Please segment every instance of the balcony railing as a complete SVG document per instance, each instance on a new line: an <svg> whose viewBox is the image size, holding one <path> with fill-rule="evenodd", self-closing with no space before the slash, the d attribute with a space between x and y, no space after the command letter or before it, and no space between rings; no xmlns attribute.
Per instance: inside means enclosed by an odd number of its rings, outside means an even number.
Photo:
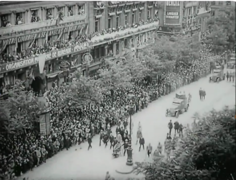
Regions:
<svg viewBox="0 0 236 180"><path fill-rule="evenodd" d="M8 27L1 27L0 30L0 34L2 35L6 34L10 34L16 32L24 31L34 29L38 29L52 26L56 25L56 19L52 19L48 20L42 21L31 23L23 24L19 25L15 25ZM86 18L86 14L82 15L80 15L64 17L62 22L61 20L60 23L61 24L67 23L75 21L84 20Z"/></svg>
<svg viewBox="0 0 236 180"><path fill-rule="evenodd" d="M129 28L123 30L118 32L113 32L113 33L96 36L92 38L90 42L86 42L77 44L78 45L73 45L67 48L57 50L53 50L50 52L42 54L38 54L33 57L21 60L17 60L3 64L0 65L0 73L9 72L7 71L12 71L30 66L34 65L39 63L39 61L46 61L64 56L74 53L84 51L91 48L99 43L110 40L113 40L136 34L147 31L147 30L154 29L159 27L159 21L155 21L147 24L144 24L137 27Z"/></svg>
<svg viewBox="0 0 236 180"><path fill-rule="evenodd" d="M109 33L103 35L99 34L93 37L91 40L95 45L102 42L116 39L121 37L122 39L124 36L133 35L135 33L139 32L153 28L157 28L159 25L159 21L154 21L154 22L147 24L141 25L137 27L131 27L117 32L113 32Z"/></svg>
<svg viewBox="0 0 236 180"><path fill-rule="evenodd" d="M76 45L71 46L71 47L55 50L53 50L47 53L35 55L32 57L26 59L13 61L14 62L10 62L0 65L0 73L9 72L7 71L12 71L30 66L34 65L39 63L39 61L47 61L52 59L57 58L68 55L74 53L83 51L88 49L91 48L91 43L87 42L83 42Z"/></svg>

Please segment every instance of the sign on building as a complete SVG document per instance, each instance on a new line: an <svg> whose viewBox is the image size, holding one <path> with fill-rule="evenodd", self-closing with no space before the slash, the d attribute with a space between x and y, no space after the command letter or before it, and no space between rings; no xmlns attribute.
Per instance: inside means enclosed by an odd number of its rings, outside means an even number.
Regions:
<svg viewBox="0 0 236 180"><path fill-rule="evenodd" d="M168 25L180 25L180 11L181 7L180 5L180 1L168 1L166 2L165 13L165 24Z"/></svg>

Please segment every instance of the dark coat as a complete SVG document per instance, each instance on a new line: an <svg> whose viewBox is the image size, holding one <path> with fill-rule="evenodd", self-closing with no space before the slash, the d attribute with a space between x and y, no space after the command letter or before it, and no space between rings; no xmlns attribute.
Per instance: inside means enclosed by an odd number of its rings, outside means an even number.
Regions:
<svg viewBox="0 0 236 180"><path fill-rule="evenodd" d="M144 145L145 144L145 140L142 136L142 139L141 137L139 141L140 145Z"/></svg>

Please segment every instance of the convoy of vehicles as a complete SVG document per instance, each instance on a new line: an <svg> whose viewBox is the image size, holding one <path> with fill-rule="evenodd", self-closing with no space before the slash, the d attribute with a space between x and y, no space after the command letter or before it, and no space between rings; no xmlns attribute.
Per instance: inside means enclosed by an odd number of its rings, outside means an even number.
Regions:
<svg viewBox="0 0 236 180"><path fill-rule="evenodd" d="M177 93L174 99L170 108L166 110L166 116L170 116L178 118L180 113L181 115L183 112L187 112L188 111L190 99L189 101L187 97L185 94L186 93Z"/></svg>

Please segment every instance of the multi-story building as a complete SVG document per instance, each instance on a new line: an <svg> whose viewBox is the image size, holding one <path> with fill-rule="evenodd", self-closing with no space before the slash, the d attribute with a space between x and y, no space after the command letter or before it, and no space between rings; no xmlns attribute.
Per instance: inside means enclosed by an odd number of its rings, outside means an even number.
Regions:
<svg viewBox="0 0 236 180"><path fill-rule="evenodd" d="M197 16L197 20L198 22L201 26L201 31L205 32L207 28L206 23L208 18L212 16L214 16L219 12L218 9L223 7L226 8L231 7L235 7L235 2L231 1L201 1L203 2L199 2L199 8Z"/></svg>
<svg viewBox="0 0 236 180"><path fill-rule="evenodd" d="M67 80L69 73L78 67L82 67L83 72L87 73L97 69L101 66L102 59L111 56L122 55L123 49L134 47L141 47L153 42L159 24L160 14L159 15L160 7L153 2L79 2L23 2L2 2L0 5L1 18L0 25L0 87L6 88L16 83L18 79L22 80L29 79L26 84L33 84L35 89L42 89L44 84L48 88L52 87L52 82L56 82L58 85ZM86 64L86 67L81 64Z"/></svg>
<svg viewBox="0 0 236 180"><path fill-rule="evenodd" d="M102 59L111 56L120 56L127 49L140 47L145 44L149 44L153 42L155 33L158 26L158 16L157 9L154 2L123 2L125 1L117 2L111 2L97 2L91 3L89 11L91 15L89 19L89 32L95 36L91 40L93 44L93 48L91 51L95 63L90 67L90 72L97 69L101 63Z"/></svg>

